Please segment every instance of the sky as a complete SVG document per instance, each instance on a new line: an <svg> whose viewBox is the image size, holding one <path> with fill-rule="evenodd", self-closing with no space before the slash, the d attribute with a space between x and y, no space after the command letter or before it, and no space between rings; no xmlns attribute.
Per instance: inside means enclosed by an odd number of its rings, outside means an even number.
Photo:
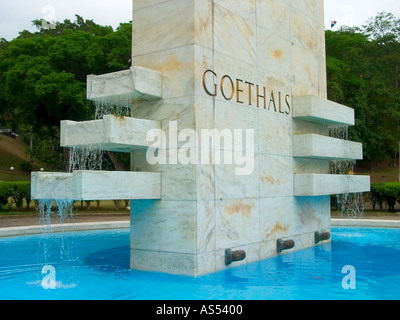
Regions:
<svg viewBox="0 0 400 320"><path fill-rule="evenodd" d="M361 27L370 17L374 17L378 13L383 11L393 13L398 18L400 18L400 0L325 0L325 27L330 30L330 21L337 21L337 25L331 30L337 30L343 25L352 26L350 27L356 26Z"/></svg>
<svg viewBox="0 0 400 320"><path fill-rule="evenodd" d="M115 28L122 22L129 22L132 18L132 0L21 0L0 0L0 36L10 40L18 36L18 32L26 29L30 31L36 31L32 26L31 21L35 19L41 19L61 21L65 19L75 20L75 14L78 14L84 18L92 20L101 25L109 25ZM333 30L339 29L341 25L356 26L361 26L371 17L382 11L391 12L400 19L400 0L325 0L325 28L330 29L331 20L338 21ZM240 0L230 0L233 1L242 1Z"/></svg>

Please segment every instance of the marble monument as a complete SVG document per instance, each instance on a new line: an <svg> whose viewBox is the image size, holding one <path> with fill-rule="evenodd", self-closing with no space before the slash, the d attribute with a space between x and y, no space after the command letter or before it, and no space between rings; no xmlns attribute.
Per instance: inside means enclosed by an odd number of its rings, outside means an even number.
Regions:
<svg viewBox="0 0 400 320"><path fill-rule="evenodd" d="M35 199L46 197L46 189L54 199L65 197L77 200L112 199L131 199L130 264L133 269L197 276L307 248L330 241L330 194L369 192L370 182L367 176L329 174L329 161L362 159L362 144L330 137L328 128L355 125L354 110L327 100L323 0L133 0L132 69L107 75L88 77L88 100L130 105L131 117L105 115L103 119L79 123L62 121L61 145L68 147L98 143L104 150L131 153L131 172L80 171L64 174L34 173L32 177L32 194ZM65 184L60 190L50 187L58 183Z"/></svg>

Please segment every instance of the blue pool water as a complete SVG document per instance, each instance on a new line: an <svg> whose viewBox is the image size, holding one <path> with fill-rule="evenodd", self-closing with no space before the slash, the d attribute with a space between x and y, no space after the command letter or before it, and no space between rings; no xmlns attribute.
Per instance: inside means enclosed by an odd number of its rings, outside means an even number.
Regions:
<svg viewBox="0 0 400 320"><path fill-rule="evenodd" d="M129 230L96 231L19 237L0 239L0 299L45 299L84 300L88 299L161 300L237 300L336 299L396 300L400 298L400 229L345 228L333 228L332 233L332 243L266 260L195 278L129 270ZM45 289L41 282L48 273L42 274L42 268L47 265L54 267L56 284L54 289ZM356 276L345 282L355 284L355 289L345 289L342 285L343 279L351 273L342 273L344 266L352 266Z"/></svg>

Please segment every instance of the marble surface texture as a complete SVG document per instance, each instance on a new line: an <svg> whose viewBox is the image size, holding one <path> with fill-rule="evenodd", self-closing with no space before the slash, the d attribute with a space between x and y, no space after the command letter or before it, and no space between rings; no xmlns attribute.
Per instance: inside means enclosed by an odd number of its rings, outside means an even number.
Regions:
<svg viewBox="0 0 400 320"><path fill-rule="evenodd" d="M305 135L298 135L294 136L294 157L313 158L336 160L359 160L363 159L363 151L362 144L346 140L333 138L314 134L309 134Z"/></svg>
<svg viewBox="0 0 400 320"><path fill-rule="evenodd" d="M146 138L149 131L158 129L161 130L161 122L157 121L138 119L128 117L124 117L112 115L106 115L100 120L96 120L79 122L69 121L61 121L61 134L60 143L61 147L75 147L96 146L106 151L122 152L129 153L135 149L144 149L149 147L154 143L151 141L147 141Z"/></svg>
<svg viewBox="0 0 400 320"><path fill-rule="evenodd" d="M301 119L312 122L334 126L354 126L355 122L355 117L354 110L348 107L316 96L308 95L306 96L297 96L293 98L293 102L296 106L293 116L294 118Z"/></svg>
<svg viewBox="0 0 400 320"><path fill-rule="evenodd" d="M370 191L370 176L339 175L327 174L297 174L294 178L294 191L296 196L313 196L337 194L358 193L366 192Z"/></svg>
<svg viewBox="0 0 400 320"><path fill-rule="evenodd" d="M122 105L130 105L135 101L141 101L156 100L161 98L161 74L156 71L137 66L134 66L127 70L101 75L89 75L87 78L87 99L93 101L104 103Z"/></svg>
<svg viewBox="0 0 400 320"><path fill-rule="evenodd" d="M80 200L110 200L133 199L161 199L161 173L129 172L87 171L75 171L72 173L59 173L37 172L32 173L31 181L32 181L31 193L32 199L57 199Z"/></svg>

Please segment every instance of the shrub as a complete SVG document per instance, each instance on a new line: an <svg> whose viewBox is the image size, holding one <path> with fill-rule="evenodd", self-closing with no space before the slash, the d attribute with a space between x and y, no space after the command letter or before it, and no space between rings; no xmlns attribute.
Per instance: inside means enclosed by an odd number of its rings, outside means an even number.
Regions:
<svg viewBox="0 0 400 320"><path fill-rule="evenodd" d="M23 200L25 199L27 204L27 208L29 208L29 204L31 200L30 193L30 182L0 182L0 204L2 208L6 206L10 207L9 198L11 197L17 208L17 209L21 209L23 205Z"/></svg>
<svg viewBox="0 0 400 320"><path fill-rule="evenodd" d="M25 199L27 203L27 208L29 208L30 196L30 182L15 182L13 183L12 184L12 192L11 196L17 208L17 209L21 209L23 205L23 200Z"/></svg>
<svg viewBox="0 0 400 320"><path fill-rule="evenodd" d="M3 212L5 208L3 208L9 206L9 200L8 200L11 195L12 191L12 187L11 187L10 183L4 182L0 182L0 207L4 209L3 210Z"/></svg>
<svg viewBox="0 0 400 320"><path fill-rule="evenodd" d="M371 193L370 191L371 197L372 205L374 212L376 208L377 203L382 211L383 210L384 194L384 183L377 183L375 184L371 184Z"/></svg>
<svg viewBox="0 0 400 320"><path fill-rule="evenodd" d="M371 185L371 197L373 209L374 211L377 203L382 211L383 209L383 203L386 202L390 211L394 211L394 209L396 202L400 197L400 182L394 182L390 183L377 183Z"/></svg>
<svg viewBox="0 0 400 320"><path fill-rule="evenodd" d="M0 211L6 212L10 211L10 206L8 205L0 205Z"/></svg>
<svg viewBox="0 0 400 320"><path fill-rule="evenodd" d="M31 199L31 186L30 182L19 182L19 189L21 193L23 198L25 199L26 203L26 207L28 210L30 205Z"/></svg>

